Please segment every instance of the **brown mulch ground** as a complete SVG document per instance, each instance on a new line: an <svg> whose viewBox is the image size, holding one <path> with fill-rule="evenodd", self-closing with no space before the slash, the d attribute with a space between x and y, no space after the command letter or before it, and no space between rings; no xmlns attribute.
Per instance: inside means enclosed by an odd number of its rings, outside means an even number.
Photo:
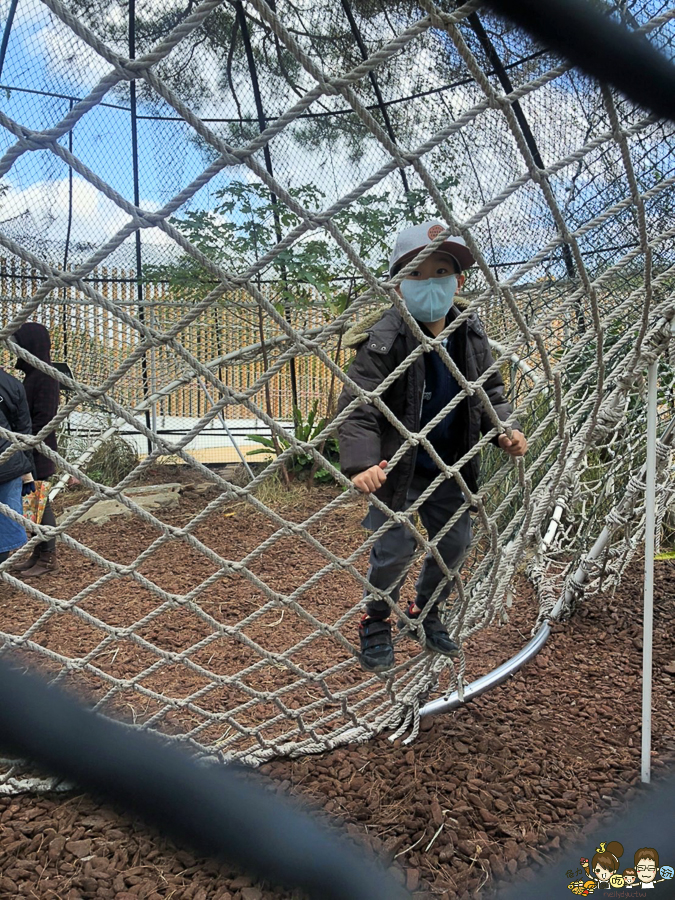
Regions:
<svg viewBox="0 0 675 900"><path fill-rule="evenodd" d="M454 713L426 723L413 746L393 745L384 734L367 744L345 747L321 755L271 761L260 768L276 780L279 791L301 794L347 824L349 831L369 843L380 857L391 860L410 889L424 896L473 898L504 878L530 877L581 829L593 827L628 798L639 777L642 571L638 563L631 568L615 597L591 597L571 622L558 627L537 659L505 684ZM46 900L178 900L266 900L290 896L178 848L137 821L83 794L0 798L0 898L34 897ZM675 562L657 564L655 611L653 761L656 776L674 760L675 726L671 717L675 693ZM533 620L532 600L525 591L516 599L509 624L474 636L470 650L471 677L493 667L524 645ZM109 526L79 534L89 544L122 561L133 559L154 536L136 523L115 521L115 543ZM64 569L43 587L58 596L71 596L96 576L95 566L68 550L62 553ZM76 621L61 617L45 626L39 638L43 644L78 653L87 652L92 636ZM148 568L164 586L181 592L204 563L198 559L176 559L175 549L170 561L148 560ZM279 565L294 579L315 561L286 544L259 562L260 572L271 582ZM0 607L5 630L19 629L35 619L36 609L2 585ZM239 553L258 543L263 533L256 517L239 513L228 519L228 549L236 540ZM115 611L119 624L137 621L149 600L132 584L123 605L117 588ZM357 507L321 535L322 542L359 541ZM180 647L186 622L172 617L155 624L152 641ZM161 516L175 525L188 520L208 499L187 491L180 508ZM109 671L127 675L143 663L132 648L111 661ZM329 622L336 585L331 583L311 601ZM194 689L176 674L166 673L167 690ZM85 601L109 617L114 609L98 596ZM206 598L227 615L226 593ZM267 630L282 648L289 637L277 628ZM215 537L204 525L204 535L216 550ZM311 500L320 506L326 499L318 494Z"/></svg>
<svg viewBox="0 0 675 900"><path fill-rule="evenodd" d="M115 564L128 565L143 557L138 573L172 595L182 595L202 585L195 598L201 612L167 601L130 574L110 579L105 567L63 543L59 546L60 571L39 583L40 589L72 605L60 612L1 583L0 595L3 629L18 637L29 632L32 641L69 659L85 659L104 675L136 684L119 685L107 702L110 711L142 723L152 717L154 727L181 734L205 725L203 710L212 715L200 736L200 742L231 754L258 749L257 738L242 729L257 728L262 738L280 744L292 739L300 729L322 734L353 723L343 712L339 696L327 697L312 676L317 675L334 695L350 690L350 705L370 699L383 683L347 661L346 649L292 609L269 601L260 584L288 595L297 591L296 602L318 622L333 625L345 617L340 633L354 645L361 611L353 608L363 590L348 571L329 569L316 582L310 579L328 563L316 547L292 534L278 533L279 524L244 502L221 502L211 485L184 483L179 506L153 512L164 523L181 528L191 523L191 536L226 559L246 564L250 578L238 570L210 581L218 566L179 536L165 540L154 525L137 518L114 517L103 527L82 523L69 527L70 536ZM525 585L512 611L512 628L480 632L467 641L469 678L483 673L520 648L537 615L530 587ZM339 505L315 518L307 532L327 550L344 559L359 549L366 535L361 523L367 502L344 495ZM267 499L289 523L302 523L336 498L335 488L325 487L307 491L303 485ZM99 699L110 687L109 682L89 670L70 671L65 682ZM420 655L416 641L400 639L397 644L398 662ZM298 715L283 718L266 694L283 688L282 703ZM270 653L288 655L288 662L264 658L246 639ZM239 627L238 639L216 632L219 624ZM80 489L62 500L63 505L79 503L85 496ZM188 658L158 660L158 652L182 654L189 649ZM111 638L97 622L114 629L134 629ZM27 663L52 668L55 664L43 657L29 659ZM200 693L194 703L171 706L162 697L180 702ZM413 578L407 579L403 599L413 598ZM355 566L365 573L368 553L361 553ZM234 679L217 684L209 673ZM259 547L276 532L278 536L263 551ZM326 715L334 717L328 726L321 723Z"/></svg>

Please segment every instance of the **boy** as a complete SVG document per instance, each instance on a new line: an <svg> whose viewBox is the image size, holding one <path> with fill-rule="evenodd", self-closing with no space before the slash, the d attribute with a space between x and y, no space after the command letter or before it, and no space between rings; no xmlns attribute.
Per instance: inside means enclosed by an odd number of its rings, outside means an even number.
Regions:
<svg viewBox="0 0 675 900"><path fill-rule="evenodd" d="M408 449L388 476L387 464L404 441L400 433L373 404L362 404L352 411L339 428L341 469L361 492L375 495L395 511L408 509L440 472L429 454L421 446ZM452 299L465 280L462 272L476 262L461 237L448 237L401 282L397 291L424 333L435 338L460 314ZM459 393L459 385L436 351L423 353L380 397L409 432L418 433ZM363 389L374 390L419 344L396 307L390 308L369 328L349 370L350 377ZM445 464L454 464L493 426L477 396L461 400L426 436ZM428 553L416 585L416 600L408 605L408 618L417 619L430 600L432 605L422 620L427 650L456 657L459 648L450 638L437 610L450 593L449 583L437 590L445 577L432 555ZM372 547L367 577L370 583L397 603L406 568L416 549L415 539L404 525L395 524ZM359 628L361 665L366 671L382 672L395 664L388 603L366 594L366 610ZM482 324L474 313L444 342L448 353L467 381L476 381L494 362ZM445 480L422 505L418 512L431 540L465 501L456 480ZM427 222L404 229L398 236L390 260L390 277L410 262L445 229L439 222ZM436 546L448 569L456 567L464 557L471 540L469 509L465 510ZM500 420L506 420L513 412L503 393L504 384L497 370L482 384ZM510 456L523 456L528 445L516 422L512 439L500 434L494 441ZM477 491L478 461L475 456L461 471L471 491ZM371 530L378 530L388 518L372 505L363 524ZM340 396L338 410L342 411L355 397L347 387Z"/></svg>
<svg viewBox="0 0 675 900"><path fill-rule="evenodd" d="M623 873L624 881L624 888L630 889L634 887L637 879L636 872L634 868L626 868Z"/></svg>

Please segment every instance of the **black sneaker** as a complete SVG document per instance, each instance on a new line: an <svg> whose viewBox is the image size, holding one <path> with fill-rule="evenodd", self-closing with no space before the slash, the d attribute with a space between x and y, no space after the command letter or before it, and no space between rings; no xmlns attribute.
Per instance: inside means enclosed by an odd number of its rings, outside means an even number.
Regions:
<svg viewBox="0 0 675 900"><path fill-rule="evenodd" d="M438 613L438 609L434 607L428 612L422 623L426 641L426 650L450 657L458 657L460 653L459 647L449 636L447 630ZM420 617L421 611L414 612L413 608L416 604L409 600L407 613L408 619L414 620ZM406 628L404 621L399 621L398 627L402 629ZM413 631L409 630L410 635L414 637Z"/></svg>
<svg viewBox="0 0 675 900"><path fill-rule="evenodd" d="M374 619L365 614L359 626L359 634L361 651L359 655L359 660L363 669L370 672L379 672L391 668L394 664L394 654L390 620Z"/></svg>

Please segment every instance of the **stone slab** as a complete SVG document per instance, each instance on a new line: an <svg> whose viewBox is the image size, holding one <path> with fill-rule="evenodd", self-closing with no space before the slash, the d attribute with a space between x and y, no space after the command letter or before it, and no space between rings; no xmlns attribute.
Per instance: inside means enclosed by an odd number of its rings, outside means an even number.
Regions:
<svg viewBox="0 0 675 900"><path fill-rule="evenodd" d="M128 489L124 492L129 495L137 505L148 511L178 507L182 485L178 483L170 483L165 485L154 485ZM116 516L132 516L131 512L127 507L115 500L103 500L96 503L76 520L79 524L89 522L96 525L106 524L112 518ZM61 523L76 507L72 506L65 509L57 521Z"/></svg>

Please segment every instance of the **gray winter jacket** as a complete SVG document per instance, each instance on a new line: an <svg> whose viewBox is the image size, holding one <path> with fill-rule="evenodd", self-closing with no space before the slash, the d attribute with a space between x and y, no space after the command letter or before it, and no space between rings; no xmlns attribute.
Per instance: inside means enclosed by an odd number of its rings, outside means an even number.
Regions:
<svg viewBox="0 0 675 900"><path fill-rule="evenodd" d="M360 404L338 428L341 470L350 478L383 460L390 460L404 441L401 434L373 404ZM348 371L350 378L363 389L373 391L419 344L396 307L392 307L370 328ZM418 432L421 415L425 372L424 354L420 355L384 393L381 399L409 432ZM471 314L455 333L454 360L462 374L471 382L476 381L494 362L484 327L476 314ZM453 461L462 457L493 426L477 395L460 401L453 426L456 438L450 455ZM410 448L387 475L387 480L375 495L394 510L401 509L414 473L417 448ZM506 420L512 413L512 407L505 398L503 379L496 370L482 385L500 420ZM475 492L478 486L479 462L477 455L460 471L471 491ZM355 398L353 392L345 386L338 401L339 413ZM460 313L454 305L448 316L448 321L454 320ZM511 426L520 430L520 424L514 421Z"/></svg>

